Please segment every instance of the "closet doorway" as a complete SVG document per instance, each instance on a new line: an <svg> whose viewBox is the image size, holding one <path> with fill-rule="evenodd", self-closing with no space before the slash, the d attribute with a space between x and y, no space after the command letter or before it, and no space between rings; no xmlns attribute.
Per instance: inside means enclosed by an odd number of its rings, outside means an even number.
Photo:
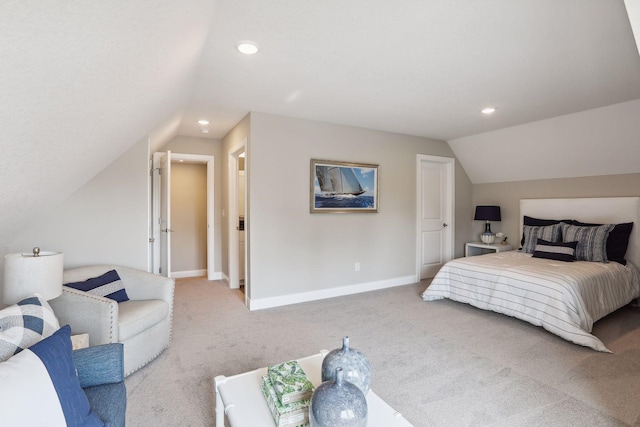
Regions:
<svg viewBox="0 0 640 427"><path fill-rule="evenodd" d="M417 280L434 277L444 263L452 259L454 254L454 221L455 205L454 182L455 162L453 158L442 157L418 154L416 172L417 204L417 271L416 276Z"/></svg>
<svg viewBox="0 0 640 427"><path fill-rule="evenodd" d="M176 230L173 225L171 212L172 208L171 168L172 164L196 164L206 166L206 275L209 281L221 278L216 276L214 262L215 258L214 223L214 157L207 155L198 155L167 152L154 153L153 157L152 180L151 227L151 272L168 277L187 277L191 275L199 275L203 272L200 270L172 273L172 238Z"/></svg>
<svg viewBox="0 0 640 427"><path fill-rule="evenodd" d="M247 253L249 253L248 243L249 223L247 196L247 158L245 150L246 144L246 139L242 146L229 153L228 166L228 220L227 224L228 236L229 287L233 289L241 289L242 284L245 297L245 304L247 304L250 297L250 282Z"/></svg>

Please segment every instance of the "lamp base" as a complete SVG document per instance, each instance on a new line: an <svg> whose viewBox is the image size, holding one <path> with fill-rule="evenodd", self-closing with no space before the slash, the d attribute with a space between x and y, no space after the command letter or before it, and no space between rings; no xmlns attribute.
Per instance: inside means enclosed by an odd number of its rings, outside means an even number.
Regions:
<svg viewBox="0 0 640 427"><path fill-rule="evenodd" d="M480 236L482 242L486 244L490 244L494 243L495 239L495 235L492 233L483 232Z"/></svg>
<svg viewBox="0 0 640 427"><path fill-rule="evenodd" d="M492 244L495 240L495 235L491 230L490 226L490 222L487 220L485 224L485 228L484 232L480 235L481 241L486 244Z"/></svg>

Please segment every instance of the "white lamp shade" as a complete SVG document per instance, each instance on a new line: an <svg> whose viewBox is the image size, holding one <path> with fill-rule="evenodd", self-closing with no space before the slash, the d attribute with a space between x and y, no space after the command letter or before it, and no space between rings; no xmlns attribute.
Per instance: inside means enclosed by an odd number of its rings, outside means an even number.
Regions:
<svg viewBox="0 0 640 427"><path fill-rule="evenodd" d="M47 300L53 299L62 294L63 274L63 253L57 252L40 252L39 257L33 254L23 253L9 254L5 256L4 283L4 296L3 301L7 304L14 304L37 293Z"/></svg>

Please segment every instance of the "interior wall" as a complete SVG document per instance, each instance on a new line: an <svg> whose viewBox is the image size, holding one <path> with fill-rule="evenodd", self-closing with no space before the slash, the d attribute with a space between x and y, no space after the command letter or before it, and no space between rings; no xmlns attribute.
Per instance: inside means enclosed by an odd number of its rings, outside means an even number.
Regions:
<svg viewBox="0 0 640 427"><path fill-rule="evenodd" d="M148 221L149 175L149 159L148 140L145 138L136 144L58 206L50 211L40 213L40 219L18 234L8 245L9 252L19 252L30 251L32 247L39 246L42 250L63 252L65 268L96 264L115 264L146 270L149 250Z"/></svg>
<svg viewBox="0 0 640 427"><path fill-rule="evenodd" d="M174 231L171 236L171 271L175 273L184 272L190 272L202 270L207 271L207 169L206 164L173 162L171 168L171 226Z"/></svg>
<svg viewBox="0 0 640 427"><path fill-rule="evenodd" d="M523 181L503 183L479 184L473 185L473 207L479 204L493 204L501 206L502 221L498 223L492 223L492 232L503 231L509 238L509 242L514 245L519 245L518 231L519 227L519 200L525 198L564 198L640 196L640 174L623 174L617 175ZM473 233L469 236L469 240L479 240L479 235L483 230L483 225L481 221L472 221L472 216L468 218L473 222Z"/></svg>
<svg viewBox="0 0 640 427"><path fill-rule="evenodd" d="M223 250L222 237L223 231L222 222L223 200L223 165L222 142L217 139L202 138L186 136L177 136L157 151L165 151L170 150L174 153L208 155L214 156L214 252L214 271L218 272L222 271L222 262ZM172 252L172 257L175 256Z"/></svg>
<svg viewBox="0 0 640 427"><path fill-rule="evenodd" d="M222 240L224 249L222 253L222 270L225 277L229 278L229 264L228 249L229 245L228 220L227 214L229 210L228 177L229 171L229 158L230 154L236 152L246 141L247 145L246 149L245 168L245 181L247 188L247 194L250 194L249 181L249 172L247 169L250 163L251 119L251 115L247 115L222 139L222 194L222 219L223 223L222 230ZM250 206L248 202L245 206L245 243L247 248L247 252L250 253L250 246L247 240L250 232ZM248 297L251 298L251 285L244 287ZM250 271L249 276L245 278L245 283L249 282ZM246 259L247 266L250 266L250 259Z"/></svg>
<svg viewBox="0 0 640 427"><path fill-rule="evenodd" d="M425 154L456 158L446 142L423 138L259 113L251 113L251 137L248 154L250 229L250 264L252 300L364 283L381 281L416 275L416 154ZM379 212L363 214L310 214L310 159L332 160L379 164ZM455 186L456 208L456 253L460 255L471 223L458 219L470 217L471 184L463 170L456 166ZM360 262L360 271L356 272L353 265Z"/></svg>

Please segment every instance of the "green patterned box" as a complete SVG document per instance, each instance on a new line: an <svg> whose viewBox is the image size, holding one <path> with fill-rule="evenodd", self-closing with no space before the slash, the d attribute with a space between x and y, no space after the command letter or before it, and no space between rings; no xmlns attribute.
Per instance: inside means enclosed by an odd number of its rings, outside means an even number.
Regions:
<svg viewBox="0 0 640 427"><path fill-rule="evenodd" d="M262 378L262 385L261 389L270 409L275 422L278 427L308 427L308 415L310 399L300 401L283 405L278 398L275 390L268 376L264 375Z"/></svg>
<svg viewBox="0 0 640 427"><path fill-rule="evenodd" d="M282 404L286 404L310 398L313 392L313 385L308 379L304 371L296 360L268 367L268 375L279 399Z"/></svg>

